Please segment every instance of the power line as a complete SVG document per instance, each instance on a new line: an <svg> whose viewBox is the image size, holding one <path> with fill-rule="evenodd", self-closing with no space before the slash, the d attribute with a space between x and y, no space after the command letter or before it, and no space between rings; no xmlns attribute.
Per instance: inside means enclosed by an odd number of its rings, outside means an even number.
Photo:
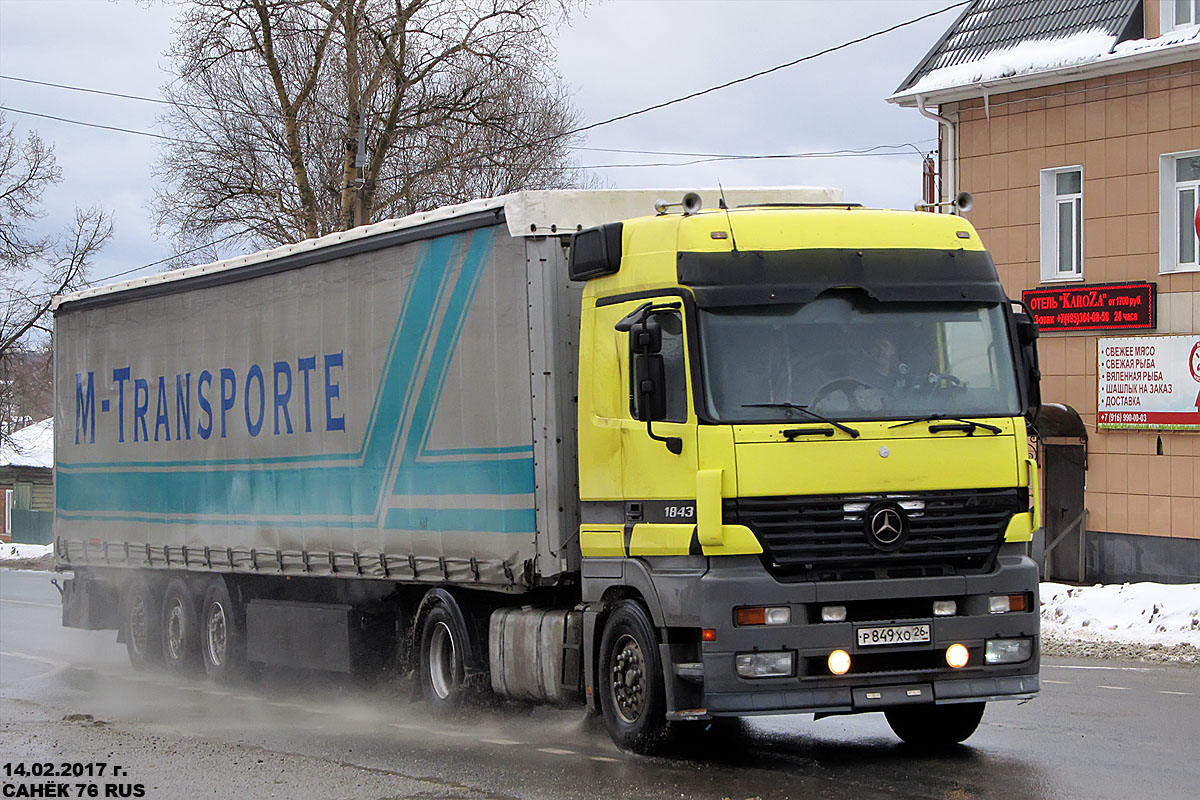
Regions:
<svg viewBox="0 0 1200 800"><path fill-rule="evenodd" d="M580 133L667 107L767 75L893 32L968 4L972 0L961 0L941 9L910 19L785 63L688 94L603 120L574 128L561 135L531 142L526 146L533 146ZM0 78L57 88L169 105L177 105L168 100L124 93L75 86L0 74ZM190 144L201 144L196 142L154 133L115 127L0 106L0 109L81 125ZM179 102L179 106L226 113L232 113L218 108ZM511 147L499 152L509 152L525 148Z"/></svg>
<svg viewBox="0 0 1200 800"><path fill-rule="evenodd" d="M804 157L820 155L833 155L866 151L840 150L823 153L779 154L746 154L667 151L624 148L604 148L580 146L567 146L567 150L645 155L733 159L766 159ZM193 141L150 132L105 125L8 107L0 106L1 109L62 122L156 138L188 144L199 144ZM171 106L171 101L112 91L88 88L0 74L0 79L12 80L36 85L161 104ZM181 103L185 107L228 113L220 108ZM911 142L895 145L878 145L868 150L891 148L913 147ZM234 112L247 115L248 112Z"/></svg>
<svg viewBox="0 0 1200 800"><path fill-rule="evenodd" d="M938 10L891 26L779 65L739 78L679 97L597 122L578 127L570 131L565 135L572 135L673 105L797 65L869 40L917 23L967 4L972 0L963 0Z"/></svg>
<svg viewBox="0 0 1200 800"><path fill-rule="evenodd" d="M573 147L567 149L649 155L702 156L692 161L631 164L566 165L562 168L572 170L653 167L689 166L717 161L767 160L780 160L806 158L874 156L901 154L874 152L881 149L910 147L918 154L924 155L914 143L905 143L898 145L879 145L863 150L846 150L800 153L751 154L706 154L664 151L646 151L630 149L617 149ZM211 143L202 143L155 133L106 125L36 112L0 105L0 110L72 124L199 146L211 146ZM482 156L474 161L466 161L466 166L483 164L488 158ZM510 152L518 148L500 148L494 155ZM278 156L278 152L255 149L255 152Z"/></svg>
<svg viewBox="0 0 1200 800"><path fill-rule="evenodd" d="M252 232L252 229L248 228L181 252L176 253L163 259L107 276L102 280L111 280L139 271L160 265L179 257L193 253Z"/></svg>
<svg viewBox="0 0 1200 800"><path fill-rule="evenodd" d="M592 147L578 146L568 148L577 151L628 154L668 156L709 158L743 158L747 159L820 156L830 156L842 154L866 154L876 150L889 149L915 148L920 152L916 144L936 142L936 137L913 142L879 145L860 150L846 149L820 152L785 154L747 154L691 152Z"/></svg>
<svg viewBox="0 0 1200 800"><path fill-rule="evenodd" d="M150 132L89 122L6 106L0 105L0 110L82 126L171 141L189 144L200 144L192 141Z"/></svg>

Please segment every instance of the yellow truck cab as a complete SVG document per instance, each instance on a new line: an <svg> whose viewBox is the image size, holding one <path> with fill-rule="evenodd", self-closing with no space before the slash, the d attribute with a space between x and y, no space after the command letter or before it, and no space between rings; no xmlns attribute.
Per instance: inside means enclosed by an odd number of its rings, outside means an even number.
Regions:
<svg viewBox="0 0 1200 800"><path fill-rule="evenodd" d="M570 278L583 281L578 381L579 536L585 643L599 642L584 674L587 702L603 712L615 741L634 750L652 750L672 721L773 713L841 714L882 710L900 738L925 742L962 741L974 731L989 700L1029 698L1038 690L1038 570L1026 552L1038 518L1037 476L1025 419L1039 404L1034 324L1005 295L990 256L969 222L955 215L865 209L854 205L774 205L705 209L690 195L679 212L603 224L574 234L569 259Z"/></svg>

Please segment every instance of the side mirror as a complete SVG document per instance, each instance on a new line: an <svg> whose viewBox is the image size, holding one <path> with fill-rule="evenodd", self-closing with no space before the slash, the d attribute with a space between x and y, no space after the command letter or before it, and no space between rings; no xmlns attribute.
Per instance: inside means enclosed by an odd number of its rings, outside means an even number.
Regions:
<svg viewBox="0 0 1200 800"><path fill-rule="evenodd" d="M633 366L638 395L638 408L643 419L649 422L663 420L667 416L666 401L665 368L663 356L658 354L649 354L635 353Z"/></svg>
<svg viewBox="0 0 1200 800"><path fill-rule="evenodd" d="M1024 380L1026 413L1033 413L1041 405L1040 384L1041 376L1036 345L1040 333L1031 313L1023 302L1018 305L1014 302L1012 312L1016 330L1018 350Z"/></svg>
<svg viewBox="0 0 1200 800"><path fill-rule="evenodd" d="M662 347L662 332L660 323L653 316L649 316L643 320L632 325L630 331L632 352L636 355L653 355L661 353ZM661 356L659 360L661 366Z"/></svg>

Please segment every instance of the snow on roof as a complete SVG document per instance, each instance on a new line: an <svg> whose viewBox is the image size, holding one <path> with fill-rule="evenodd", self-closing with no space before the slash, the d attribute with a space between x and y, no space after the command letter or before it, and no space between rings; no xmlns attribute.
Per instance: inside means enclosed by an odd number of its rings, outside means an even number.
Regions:
<svg viewBox="0 0 1200 800"><path fill-rule="evenodd" d="M49 418L16 431L10 437L10 441L0 444L0 466L32 467L41 468L54 468L54 418Z"/></svg>
<svg viewBox="0 0 1200 800"><path fill-rule="evenodd" d="M388 220L229 259L105 285L54 298L51 308L56 311L62 304L131 289L225 271L368 237L489 211L504 212L510 236L564 235L579 229L614 221L652 215L658 198L676 204L689 190L700 193L705 208L715 208L722 193L731 207L769 203L840 203L844 197L841 189L801 186L685 189L573 190L531 190L458 204Z"/></svg>
<svg viewBox="0 0 1200 800"><path fill-rule="evenodd" d="M1116 38L1101 29L1093 29L1054 39L1024 41L1014 46L995 51L976 61L936 69L927 74L904 94L926 95L941 89L997 80L1037 71L1042 71L1075 65L1096 60L1098 56L1111 50Z"/></svg>
<svg viewBox="0 0 1200 800"><path fill-rule="evenodd" d="M1174 31L1153 39L1139 39L1116 43L1116 37L1099 30L1082 31L1059 39L1027 41L992 53L977 61L938 69L927 74L911 87L888 98L889 102L914 106L919 95L928 101L943 102L980 96L986 93L1053 84L1182 61L1200 59L1200 27L1194 26Z"/></svg>

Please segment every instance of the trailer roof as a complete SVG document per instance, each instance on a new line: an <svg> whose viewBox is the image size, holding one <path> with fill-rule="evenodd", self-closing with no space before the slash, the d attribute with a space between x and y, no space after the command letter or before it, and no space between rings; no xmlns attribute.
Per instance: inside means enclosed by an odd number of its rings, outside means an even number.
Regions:
<svg viewBox="0 0 1200 800"><path fill-rule="evenodd" d="M449 206L334 233L324 236L228 259L95 287L54 298L52 311L65 304L198 277L224 273L321 249L394 232L493 212L506 223L511 236L566 235L577 230L595 225L653 214L656 199L677 203L687 191L698 191L705 207L716 207L722 192L714 187L696 190L666 188L626 190L544 190L520 192ZM761 188L727 188L723 195L730 207L771 203L838 203L842 201L841 189L794 186Z"/></svg>

